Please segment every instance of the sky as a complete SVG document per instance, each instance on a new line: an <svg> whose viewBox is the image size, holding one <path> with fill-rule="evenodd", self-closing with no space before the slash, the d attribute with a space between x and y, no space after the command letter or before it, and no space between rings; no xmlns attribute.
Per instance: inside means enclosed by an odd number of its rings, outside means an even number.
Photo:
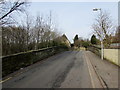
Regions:
<svg viewBox="0 0 120 90"><path fill-rule="evenodd" d="M78 34L78 36L86 39L91 37L93 31L91 27L91 26L93 23L96 16L99 12L100 11L94 12L93 13L93 8L102 8L100 9L105 10L109 13L110 13L111 18L114 24L116 25L118 21L118 3L116 2L31 2L29 7L28 10L33 16L34 16L39 13L45 15L49 15L49 14L51 10L53 22L55 23L58 28L58 32L59 31L67 36L70 41L73 42L73 39L76 34Z"/></svg>

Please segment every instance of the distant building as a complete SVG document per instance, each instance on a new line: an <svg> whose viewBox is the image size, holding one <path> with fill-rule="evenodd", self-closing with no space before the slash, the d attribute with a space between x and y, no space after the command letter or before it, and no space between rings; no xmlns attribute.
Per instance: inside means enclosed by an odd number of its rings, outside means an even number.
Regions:
<svg viewBox="0 0 120 90"><path fill-rule="evenodd" d="M67 46L67 47L71 47L71 43L70 42L64 33L63 35L58 37L55 39L54 38L55 42L57 42L59 44L63 44Z"/></svg>
<svg viewBox="0 0 120 90"><path fill-rule="evenodd" d="M68 46L69 47L71 47L71 43L70 42L65 34L64 33L61 37L61 42Z"/></svg>

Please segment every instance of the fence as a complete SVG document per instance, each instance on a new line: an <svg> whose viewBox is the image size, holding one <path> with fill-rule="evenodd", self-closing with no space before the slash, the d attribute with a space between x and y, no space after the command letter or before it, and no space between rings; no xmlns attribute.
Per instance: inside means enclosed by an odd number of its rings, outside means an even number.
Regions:
<svg viewBox="0 0 120 90"><path fill-rule="evenodd" d="M30 51L28 52L24 52L8 56L6 56L2 57L2 77L3 77L15 71L20 69L21 68L25 67L37 62L50 56L63 51L68 50L68 48L64 46L55 46L53 47L45 48L43 49Z"/></svg>

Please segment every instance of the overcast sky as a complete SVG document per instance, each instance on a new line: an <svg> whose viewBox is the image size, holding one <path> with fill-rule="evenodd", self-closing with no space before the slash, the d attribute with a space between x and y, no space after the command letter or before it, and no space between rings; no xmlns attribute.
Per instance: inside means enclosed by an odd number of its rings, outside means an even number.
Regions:
<svg viewBox="0 0 120 90"><path fill-rule="evenodd" d="M99 12L93 12L92 9L95 8L101 8L106 11L109 12L115 25L117 24L118 18L118 3L116 2L32 2L31 4L30 2L30 7L28 9L30 13L34 16L38 13L45 15L48 15L51 10L52 12L53 23L54 21L58 27L60 32L65 33L68 38L72 43L73 41L73 39L76 34L78 34L80 38L81 37L86 38L90 38L92 34L92 30L91 26L94 21L94 19Z"/></svg>

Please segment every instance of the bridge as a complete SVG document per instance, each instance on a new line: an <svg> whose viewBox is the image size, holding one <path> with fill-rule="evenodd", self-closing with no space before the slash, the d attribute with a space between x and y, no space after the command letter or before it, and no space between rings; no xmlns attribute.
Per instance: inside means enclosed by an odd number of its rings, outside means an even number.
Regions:
<svg viewBox="0 0 120 90"><path fill-rule="evenodd" d="M68 49L64 47L59 46L55 46L55 47L46 48L38 50L31 51L26 53L21 53L9 56L7 56L3 57L3 64L2 69L3 67L3 73L2 71L3 76L2 80L0 82L2 85L3 89L6 88L118 88L118 66L115 65L105 60L101 60L99 56L95 54L90 51L82 50L76 50ZM9 65L8 63L9 61Z"/></svg>

